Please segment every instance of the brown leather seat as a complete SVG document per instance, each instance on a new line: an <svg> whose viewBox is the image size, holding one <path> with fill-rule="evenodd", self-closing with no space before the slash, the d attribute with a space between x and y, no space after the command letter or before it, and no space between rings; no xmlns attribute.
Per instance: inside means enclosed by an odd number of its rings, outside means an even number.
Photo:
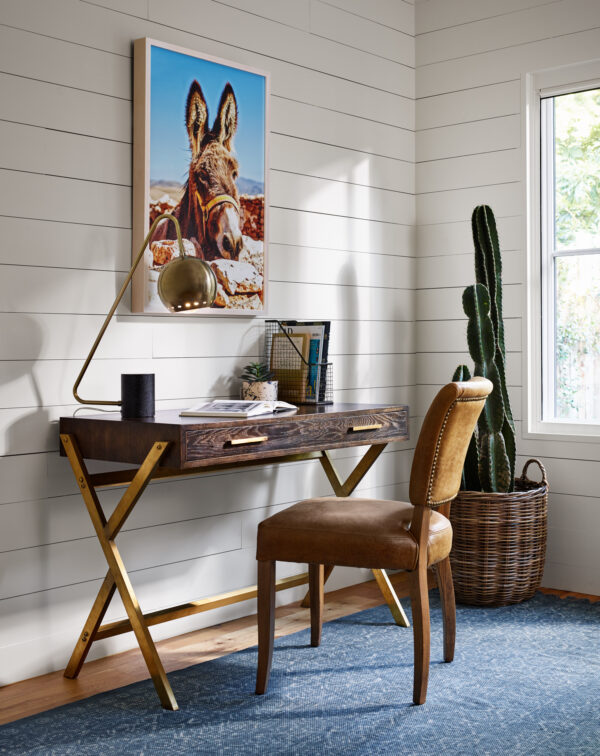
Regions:
<svg viewBox="0 0 600 756"><path fill-rule="evenodd" d="M303 501L261 522L257 558L261 561L272 560L313 563L381 569L415 569L418 557L418 544L410 529L414 510L413 505L403 502L345 497L322 497ZM449 555L452 542L452 530L448 519L434 510L431 514L428 544L428 567Z"/></svg>
<svg viewBox="0 0 600 756"><path fill-rule="evenodd" d="M415 654L413 700L417 704L425 703L428 679L430 634L427 567L435 565L442 603L444 630L444 660L453 660L455 636L455 606L449 557L452 541L452 530L448 519L450 503L459 491L463 465L470 439L487 397L492 392L492 384L486 378L474 378L469 381L446 384L437 394L424 420L414 453L409 492L411 503L346 497L328 497L305 500L261 522L257 534L259 655L256 692L265 693L268 684L273 648L274 626L275 561L308 562L311 606L311 645L319 645L321 634L323 590L323 565L340 565L381 569L401 569L409 571Z"/></svg>

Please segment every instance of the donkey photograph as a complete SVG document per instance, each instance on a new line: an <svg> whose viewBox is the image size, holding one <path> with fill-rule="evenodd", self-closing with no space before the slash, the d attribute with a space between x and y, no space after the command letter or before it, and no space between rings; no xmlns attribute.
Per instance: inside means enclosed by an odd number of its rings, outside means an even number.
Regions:
<svg viewBox="0 0 600 756"><path fill-rule="evenodd" d="M237 129L238 115L237 104L232 86L228 81L223 91L212 129L208 127L209 117L208 107L200 84L194 79L188 93L185 108L185 121L191 152L188 177L181 200L172 212L180 223L182 235L193 243L198 257L209 260L219 258L238 259L243 245L241 223L241 210L236 182L239 170L238 162L232 151L233 138ZM166 219L157 228L152 241L176 238L175 225Z"/></svg>
<svg viewBox="0 0 600 756"><path fill-rule="evenodd" d="M180 224L186 254L196 256L208 262L217 276L218 290L213 309L254 312L264 310L265 283L264 268L265 249L264 244L267 75L146 39L144 48L145 62L150 61L150 72L146 76L144 108L150 119L149 128L144 130L149 142L145 166L146 230L160 213L167 212L175 216ZM165 218L156 228L145 256L142 300L144 312L162 312L164 308L157 295L156 282L162 266L179 253L175 224Z"/></svg>

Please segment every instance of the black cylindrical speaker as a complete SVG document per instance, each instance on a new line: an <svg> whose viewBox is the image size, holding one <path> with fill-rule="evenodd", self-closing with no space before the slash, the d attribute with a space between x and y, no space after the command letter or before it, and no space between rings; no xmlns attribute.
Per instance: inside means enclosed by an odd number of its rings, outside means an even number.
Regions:
<svg viewBox="0 0 600 756"><path fill-rule="evenodd" d="M124 419L145 418L152 418L155 414L155 374L121 374L121 414Z"/></svg>

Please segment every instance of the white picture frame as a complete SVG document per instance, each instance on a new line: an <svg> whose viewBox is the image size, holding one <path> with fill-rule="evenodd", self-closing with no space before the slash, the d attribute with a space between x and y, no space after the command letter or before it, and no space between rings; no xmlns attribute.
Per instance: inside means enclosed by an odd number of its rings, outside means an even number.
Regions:
<svg viewBox="0 0 600 756"><path fill-rule="evenodd" d="M174 212L180 223L186 252L204 258L215 270L220 285L213 307L194 311L188 315L216 315L255 316L267 313L268 181L268 147L270 78L268 73L192 50L146 38L134 41L133 206L132 237L132 259L136 256L154 219L162 212ZM157 295L156 284L161 266L178 253L173 222L163 221L157 228L132 281L132 312L170 315ZM211 169L210 180L205 179L207 165Z"/></svg>

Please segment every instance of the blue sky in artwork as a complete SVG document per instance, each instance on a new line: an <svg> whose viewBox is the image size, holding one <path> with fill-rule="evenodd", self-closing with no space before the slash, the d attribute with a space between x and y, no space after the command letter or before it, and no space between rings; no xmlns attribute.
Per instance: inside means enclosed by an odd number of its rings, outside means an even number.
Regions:
<svg viewBox="0 0 600 756"><path fill-rule="evenodd" d="M238 128L233 141L233 149L240 165L240 176L264 184L265 87L265 80L263 76L158 47L151 47L150 155L150 181L162 180L184 183L187 178L190 156L189 142L185 124L185 104L190 85L195 78L199 82L208 105L209 127L213 125L222 91L227 82L232 84L238 107Z"/></svg>

